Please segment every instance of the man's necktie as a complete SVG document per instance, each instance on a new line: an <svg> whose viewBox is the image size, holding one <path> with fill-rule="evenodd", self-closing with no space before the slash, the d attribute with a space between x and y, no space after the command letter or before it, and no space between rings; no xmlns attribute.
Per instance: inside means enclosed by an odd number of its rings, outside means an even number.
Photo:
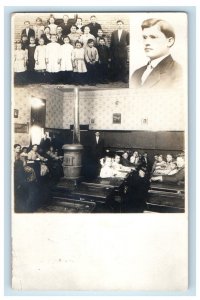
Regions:
<svg viewBox="0 0 200 300"><path fill-rule="evenodd" d="M151 64L151 62L149 62L146 69L143 74L141 78L141 85L143 85L147 78L150 74L152 72L153 68Z"/></svg>

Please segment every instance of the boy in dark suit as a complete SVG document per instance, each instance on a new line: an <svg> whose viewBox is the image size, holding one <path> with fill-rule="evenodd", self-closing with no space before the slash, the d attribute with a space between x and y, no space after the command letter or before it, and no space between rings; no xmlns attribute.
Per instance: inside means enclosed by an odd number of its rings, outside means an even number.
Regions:
<svg viewBox="0 0 200 300"><path fill-rule="evenodd" d="M127 83L128 82L127 65L128 54L129 38L129 34L127 31L123 30L123 25L124 25L123 21L119 20L117 22L118 29L112 32L111 39L110 49L111 53L112 70L113 74L113 80L116 81L122 81Z"/></svg>
<svg viewBox="0 0 200 300"><path fill-rule="evenodd" d="M96 39L98 31L100 28L101 30L101 26L100 24L96 22L96 18L94 15L90 17L90 20L91 22L85 26L88 26L90 29L90 34L92 34Z"/></svg>
<svg viewBox="0 0 200 300"><path fill-rule="evenodd" d="M146 19L141 25L143 33L144 48L146 55L149 59L147 66L143 66L135 71L132 76L130 86L134 88L168 88L168 89L174 86L180 82L181 76L181 68L179 64L175 62L170 54L170 49L173 45L175 41L175 34L173 29L171 25L166 21L152 18L154 19Z"/></svg>
<svg viewBox="0 0 200 300"><path fill-rule="evenodd" d="M100 83L108 83L108 66L110 59L110 53L109 49L105 44L105 40L103 37L99 39L99 44L97 47L98 52L99 56L98 73Z"/></svg>
<svg viewBox="0 0 200 300"><path fill-rule="evenodd" d="M23 29L21 33L21 38L24 34L25 35L28 37L28 41L30 42L30 38L33 37L35 37L35 32L34 30L30 28L30 23L29 21L25 21L24 24L25 25L25 29Z"/></svg>

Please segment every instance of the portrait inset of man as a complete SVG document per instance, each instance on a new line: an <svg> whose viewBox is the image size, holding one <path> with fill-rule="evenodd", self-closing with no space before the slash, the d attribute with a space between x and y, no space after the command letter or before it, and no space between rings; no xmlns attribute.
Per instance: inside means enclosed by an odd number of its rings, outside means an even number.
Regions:
<svg viewBox="0 0 200 300"><path fill-rule="evenodd" d="M147 64L142 66L134 71L131 76L130 81L130 87L136 89L175 89L181 86L183 82L183 69L181 64L176 61L171 53L174 46L176 42L176 35L174 26L171 25L170 22L165 20L163 15L163 18L150 18L146 19L141 22L143 45L144 52L147 58ZM181 52L185 51L184 46ZM133 64L135 58L133 54Z"/></svg>

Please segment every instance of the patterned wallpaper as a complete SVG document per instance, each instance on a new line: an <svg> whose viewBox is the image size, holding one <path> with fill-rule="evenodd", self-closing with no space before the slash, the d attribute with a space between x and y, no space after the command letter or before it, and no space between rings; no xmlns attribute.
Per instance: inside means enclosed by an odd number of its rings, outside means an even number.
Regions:
<svg viewBox="0 0 200 300"><path fill-rule="evenodd" d="M90 129L109 130L126 130L173 131L180 131L184 130L184 115L185 103L184 98L179 95L162 94L155 97L145 94L136 94L130 89L114 89L106 90L103 89L99 90L83 90L79 92L80 114L80 124L85 125L90 123ZM61 129L68 129L71 124L73 124L74 110L73 100L74 98L73 91L64 89L54 86L34 86L26 88L14 88L13 108L19 109L19 117L14 119L14 123L25 123L30 122L30 95L46 99L46 127ZM29 144L29 134L15 134L15 142L19 142L23 145ZM113 113L121 114L121 124L113 124Z"/></svg>
<svg viewBox="0 0 200 300"><path fill-rule="evenodd" d="M30 122L31 102L31 96L38 97L46 100L46 127L58 128L63 128L62 120L63 108L63 93L56 89L50 89L46 86L31 86L24 88L15 88L14 91L12 105L13 109L19 109L19 114L18 118L13 119L14 123L19 123L24 124ZM29 145L30 141L30 134L24 134L16 133L14 139L14 143L19 143L22 145Z"/></svg>
<svg viewBox="0 0 200 300"><path fill-rule="evenodd" d="M155 131L164 130L184 130L184 98L179 95L162 94L155 97L150 96L146 94L136 94L130 89L117 89L111 90L84 91L80 91L80 124L90 124L90 129L109 130L151 130ZM73 123L73 99L72 93L65 92L64 95L63 118L63 127L68 129L68 125ZM113 124L113 113L121 113L121 124ZM91 119L95 122L91 124Z"/></svg>

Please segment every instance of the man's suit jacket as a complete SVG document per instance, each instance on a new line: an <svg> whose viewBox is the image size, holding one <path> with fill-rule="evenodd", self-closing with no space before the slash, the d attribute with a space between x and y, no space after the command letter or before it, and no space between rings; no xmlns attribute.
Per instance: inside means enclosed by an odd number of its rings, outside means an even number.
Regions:
<svg viewBox="0 0 200 300"><path fill-rule="evenodd" d="M104 151L104 140L100 137L99 136L99 140L97 144L96 137L94 137L93 144L92 149L93 147L93 154L96 159L98 159L102 158Z"/></svg>
<svg viewBox="0 0 200 300"><path fill-rule="evenodd" d="M35 31L33 29L29 28L28 36L28 40L30 41L30 37L35 37ZM26 35L26 29L23 29L21 35Z"/></svg>
<svg viewBox="0 0 200 300"><path fill-rule="evenodd" d="M138 89L139 88L158 88L162 89L165 88L170 89L170 88L175 86L181 82L182 72L181 66L176 62L175 62L171 56L172 55L169 55L160 62L152 71L145 81L143 85L141 85L141 79L143 74L146 69L147 66L144 66L136 70L133 74L131 78L130 87Z"/></svg>
<svg viewBox="0 0 200 300"><path fill-rule="evenodd" d="M97 33L100 28L101 30L101 25L98 23L92 24L94 23L90 23L88 24L85 26L84 26L83 30L86 26L90 28L90 34L94 35L96 39L97 35Z"/></svg>
<svg viewBox="0 0 200 300"><path fill-rule="evenodd" d="M118 58L122 58L127 59L128 54L127 47L129 44L129 34L127 31L123 30L119 41L118 34L118 30L115 31L113 31L111 37L111 42L110 47L112 58L116 59Z"/></svg>

